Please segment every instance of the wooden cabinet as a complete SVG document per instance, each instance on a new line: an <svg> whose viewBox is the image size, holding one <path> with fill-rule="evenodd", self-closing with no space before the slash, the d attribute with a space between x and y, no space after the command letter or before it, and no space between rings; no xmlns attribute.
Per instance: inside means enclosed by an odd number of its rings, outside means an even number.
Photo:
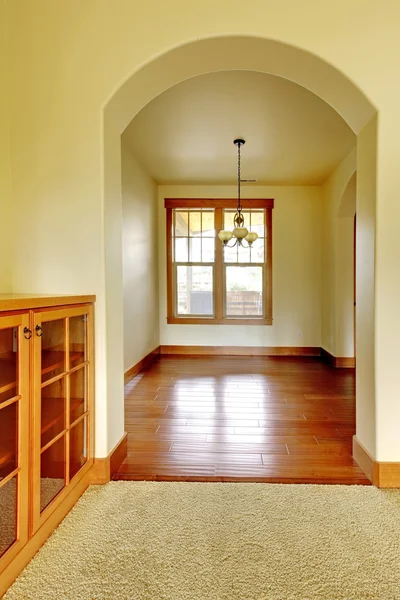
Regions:
<svg viewBox="0 0 400 600"><path fill-rule="evenodd" d="M29 328L29 314L17 314L0 317L0 572L16 556L28 539L28 501L29 419L29 342L25 337Z"/></svg>
<svg viewBox="0 0 400 600"><path fill-rule="evenodd" d="M0 576L57 509L62 510L63 504L77 484L93 464L93 425L92 412L93 390L93 304L89 302L68 305L45 307L46 300L33 302L34 308L4 312L0 295ZM58 301L52 297L52 305Z"/></svg>

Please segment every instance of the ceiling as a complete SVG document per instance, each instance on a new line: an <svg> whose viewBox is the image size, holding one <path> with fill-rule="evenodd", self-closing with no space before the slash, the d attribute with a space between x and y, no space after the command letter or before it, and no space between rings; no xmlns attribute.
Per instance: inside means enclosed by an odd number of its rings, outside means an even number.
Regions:
<svg viewBox="0 0 400 600"><path fill-rule="evenodd" d="M356 144L356 136L339 115L321 99L302 87L282 78L257 72L241 71L230 71L207 74L190 79L177 85L155 98L134 118L123 134L123 138L139 161L158 184L234 184L237 176L237 149L232 143L234 138L243 137L247 143L242 149L242 178L257 179L257 184L282 185L320 185Z"/></svg>

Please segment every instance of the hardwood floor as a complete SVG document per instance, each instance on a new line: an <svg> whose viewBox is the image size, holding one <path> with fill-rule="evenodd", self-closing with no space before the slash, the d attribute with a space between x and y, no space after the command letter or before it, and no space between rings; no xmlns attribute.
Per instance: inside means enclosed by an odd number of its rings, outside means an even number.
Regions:
<svg viewBox="0 0 400 600"><path fill-rule="evenodd" d="M353 369L332 369L316 358L268 357L215 357L163 356L126 385L125 428L128 434L128 455L113 479L146 480L232 481L255 481L297 483L326 483L369 484L368 480L352 458L352 436L355 432L355 378Z"/></svg>

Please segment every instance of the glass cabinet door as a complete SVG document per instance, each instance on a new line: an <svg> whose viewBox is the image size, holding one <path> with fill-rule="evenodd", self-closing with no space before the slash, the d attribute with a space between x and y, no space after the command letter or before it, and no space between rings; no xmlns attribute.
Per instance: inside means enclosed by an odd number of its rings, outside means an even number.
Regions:
<svg viewBox="0 0 400 600"><path fill-rule="evenodd" d="M0 570L6 566L27 539L28 533L28 437L29 401L28 397L29 361L29 339L32 333L29 329L29 316L24 315L0 317Z"/></svg>
<svg viewBox="0 0 400 600"><path fill-rule="evenodd" d="M40 402L38 402L37 410L38 426L40 423L40 439L37 447L40 453L39 464L37 469L41 484L37 487L40 494L40 513L44 510L61 491L66 486L66 387L67 357L66 348L67 318L54 318L54 311L48 314L44 313L43 321L35 324L34 339L39 352L34 354L40 357L40 369L37 373L37 377L40 381ZM57 317L61 316L56 312Z"/></svg>
<svg viewBox="0 0 400 600"><path fill-rule="evenodd" d="M91 364L89 360L88 327L90 307L70 308L35 313L34 345L35 401L35 492L34 527L38 528L47 516L46 509L62 498L63 491L89 460L88 442L89 434L89 401L88 374Z"/></svg>

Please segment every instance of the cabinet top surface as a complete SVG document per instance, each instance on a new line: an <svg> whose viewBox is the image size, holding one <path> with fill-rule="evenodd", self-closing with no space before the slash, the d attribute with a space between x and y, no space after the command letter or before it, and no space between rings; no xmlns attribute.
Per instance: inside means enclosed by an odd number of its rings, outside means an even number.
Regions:
<svg viewBox="0 0 400 600"><path fill-rule="evenodd" d="M87 303L93 303L96 299L96 295L56 295L34 294L0 294L0 311L7 311L42 308L48 307L69 305Z"/></svg>

